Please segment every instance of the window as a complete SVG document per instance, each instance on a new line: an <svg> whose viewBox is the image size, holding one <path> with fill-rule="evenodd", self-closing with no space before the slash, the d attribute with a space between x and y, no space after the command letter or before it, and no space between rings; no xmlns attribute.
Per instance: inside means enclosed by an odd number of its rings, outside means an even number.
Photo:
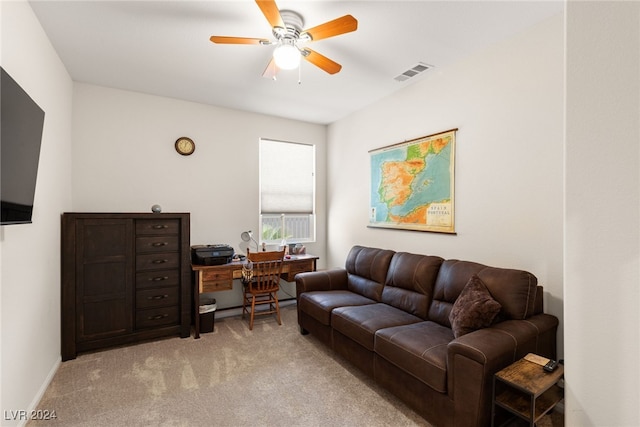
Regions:
<svg viewBox="0 0 640 427"><path fill-rule="evenodd" d="M308 144L285 142L266 139L260 139L260 233L261 241L270 244L279 243L284 239L289 243L315 242L315 146Z"/></svg>

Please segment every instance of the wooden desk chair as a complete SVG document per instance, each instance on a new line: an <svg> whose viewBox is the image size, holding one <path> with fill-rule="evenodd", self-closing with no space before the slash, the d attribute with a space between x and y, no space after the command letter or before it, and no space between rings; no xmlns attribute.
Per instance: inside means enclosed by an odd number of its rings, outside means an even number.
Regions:
<svg viewBox="0 0 640 427"><path fill-rule="evenodd" d="M251 253L247 250L247 262L243 267L243 276L244 290L242 318L244 318L245 313L250 314L250 322L249 327L252 331L255 316L275 313L279 326L281 322L279 306L277 295L283 265L284 251L264 252L259 252ZM257 305L268 305L268 309L255 310Z"/></svg>

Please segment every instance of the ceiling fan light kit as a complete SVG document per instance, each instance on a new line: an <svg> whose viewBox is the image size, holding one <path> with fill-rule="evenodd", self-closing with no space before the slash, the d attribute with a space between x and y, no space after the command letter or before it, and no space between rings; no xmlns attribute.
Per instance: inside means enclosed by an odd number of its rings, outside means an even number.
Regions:
<svg viewBox="0 0 640 427"><path fill-rule="evenodd" d="M301 56L300 52L296 46L292 44L287 43L280 44L274 49L273 56L275 63L280 69L287 70L291 70L297 68L299 65Z"/></svg>
<svg viewBox="0 0 640 427"><path fill-rule="evenodd" d="M340 71L342 66L334 61L306 47L301 47L302 44L340 35L357 30L357 20L350 15L346 15L303 31L304 21L299 13L289 10L279 10L274 0L255 0L258 6L271 26L276 41L270 41L265 39L222 36L211 36L210 40L214 43L223 44L240 44L277 45L273 52L273 57L263 73L263 77L275 79L278 70L289 70L297 68L302 58L330 74L334 74Z"/></svg>

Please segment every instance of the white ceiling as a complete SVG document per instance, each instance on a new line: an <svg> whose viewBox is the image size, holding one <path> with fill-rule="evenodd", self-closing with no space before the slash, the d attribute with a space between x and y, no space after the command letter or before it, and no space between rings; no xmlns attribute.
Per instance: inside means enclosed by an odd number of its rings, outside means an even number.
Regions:
<svg viewBox="0 0 640 427"><path fill-rule="evenodd" d="M311 43L309 47L341 64L343 68L338 74L330 75L304 60L300 69L301 81L298 85L298 71L281 71L276 81L261 77L274 47L255 45L220 45L209 42L210 35L250 37L273 39L270 25L253 0L218 1L48 1L29 1L45 31L74 81L88 83L323 124L331 123L449 65L562 11L565 3L561 0L553 1L336 1L277 1L279 8L294 10L302 15L307 29L349 13L358 20L358 31ZM415 78L400 84L393 78L420 62L436 67Z"/></svg>

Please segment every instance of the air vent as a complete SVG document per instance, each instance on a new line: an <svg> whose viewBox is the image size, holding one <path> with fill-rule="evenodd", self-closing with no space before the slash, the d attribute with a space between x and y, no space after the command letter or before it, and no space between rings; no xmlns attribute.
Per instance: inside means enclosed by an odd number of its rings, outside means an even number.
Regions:
<svg viewBox="0 0 640 427"><path fill-rule="evenodd" d="M424 63L418 63L402 73L393 79L399 82L403 82L416 76L433 67Z"/></svg>

